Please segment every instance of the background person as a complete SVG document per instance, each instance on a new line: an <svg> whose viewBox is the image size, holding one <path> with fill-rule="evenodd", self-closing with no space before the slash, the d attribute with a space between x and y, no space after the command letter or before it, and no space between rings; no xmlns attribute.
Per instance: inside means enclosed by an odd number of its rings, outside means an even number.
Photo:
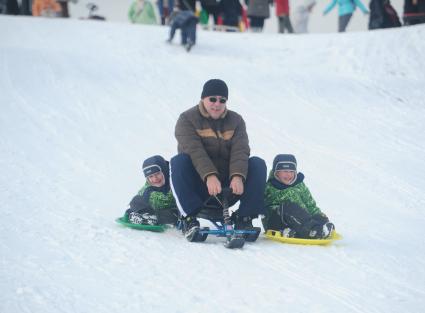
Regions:
<svg viewBox="0 0 425 313"><path fill-rule="evenodd" d="M347 27L356 8L358 6L364 14L368 14L368 11L364 5L360 0L332 0L330 4L326 7L323 13L325 15L329 13L337 4L338 6L338 16L339 14L338 23L338 32L345 32Z"/></svg>
<svg viewBox="0 0 425 313"><path fill-rule="evenodd" d="M289 33L293 33L294 31L291 23L290 16L289 0L275 0L276 11L276 15L278 19L278 32L280 33L284 33L286 29Z"/></svg>
<svg viewBox="0 0 425 313"><path fill-rule="evenodd" d="M308 25L309 19L314 7L316 4L316 0L301 0L297 1L297 6L295 7L294 18L294 31L297 33L307 33L308 31Z"/></svg>

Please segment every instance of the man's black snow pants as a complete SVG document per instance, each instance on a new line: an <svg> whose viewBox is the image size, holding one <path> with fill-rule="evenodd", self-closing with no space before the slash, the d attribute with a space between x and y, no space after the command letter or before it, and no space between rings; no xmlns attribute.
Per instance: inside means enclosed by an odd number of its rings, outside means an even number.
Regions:
<svg viewBox="0 0 425 313"><path fill-rule="evenodd" d="M210 198L206 184L202 179L194 167L189 155L182 153L173 157L170 161L170 169L171 185L178 208L182 216L195 215L203 208L205 202ZM267 171L265 161L258 157L251 157L248 161L248 172L244 186L244 193L240 196L235 197L231 201L230 206L240 200L239 208L237 212L239 216L247 216L256 217L260 214L264 214L264 195ZM230 182L227 180L222 182L222 187L228 187Z"/></svg>

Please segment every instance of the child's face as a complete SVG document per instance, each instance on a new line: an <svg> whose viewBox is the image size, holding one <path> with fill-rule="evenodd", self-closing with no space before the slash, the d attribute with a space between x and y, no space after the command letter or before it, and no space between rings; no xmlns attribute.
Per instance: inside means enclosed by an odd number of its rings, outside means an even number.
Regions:
<svg viewBox="0 0 425 313"><path fill-rule="evenodd" d="M291 183L294 180L295 176L295 172L293 171L280 170L282 171L277 171L275 175L281 182L287 185Z"/></svg>
<svg viewBox="0 0 425 313"><path fill-rule="evenodd" d="M165 178L162 172L158 172L148 176L148 178L147 179L150 185L156 187L162 187L165 183Z"/></svg>

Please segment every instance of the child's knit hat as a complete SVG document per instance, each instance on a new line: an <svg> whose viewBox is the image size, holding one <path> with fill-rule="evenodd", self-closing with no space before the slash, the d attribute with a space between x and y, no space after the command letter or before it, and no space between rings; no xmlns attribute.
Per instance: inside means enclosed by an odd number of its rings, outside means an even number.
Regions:
<svg viewBox="0 0 425 313"><path fill-rule="evenodd" d="M143 171L144 175L147 179L147 177L154 174L158 172L163 172L164 175L168 174L168 166L167 162L162 156L156 155L146 159L143 163Z"/></svg>
<svg viewBox="0 0 425 313"><path fill-rule="evenodd" d="M274 158L273 163L273 172L275 173L282 170L291 171L297 172L297 162L295 156L291 154L279 154Z"/></svg>

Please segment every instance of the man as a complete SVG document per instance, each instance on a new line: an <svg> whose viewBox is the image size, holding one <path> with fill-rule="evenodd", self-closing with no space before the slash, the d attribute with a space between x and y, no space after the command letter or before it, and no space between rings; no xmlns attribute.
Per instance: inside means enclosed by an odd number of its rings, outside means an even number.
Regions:
<svg viewBox="0 0 425 313"><path fill-rule="evenodd" d="M178 154L170 160L171 184L178 208L184 219L183 224L183 230L187 239L191 241L192 236L199 228L199 223L196 218L197 213L202 209L205 201L212 196L216 196L221 193L223 187L232 187L234 197L230 201L230 206L240 200L239 208L232 217L235 224L235 229L246 229L252 227L252 219L264 213L264 193L266 178L266 166L264 160L257 157L249 157L250 153L248 138L243 118L235 112L227 109L226 105L228 98L228 88L225 82L219 79L211 79L204 84L199 104L184 112L180 115L175 128L175 134L178 144Z"/></svg>

